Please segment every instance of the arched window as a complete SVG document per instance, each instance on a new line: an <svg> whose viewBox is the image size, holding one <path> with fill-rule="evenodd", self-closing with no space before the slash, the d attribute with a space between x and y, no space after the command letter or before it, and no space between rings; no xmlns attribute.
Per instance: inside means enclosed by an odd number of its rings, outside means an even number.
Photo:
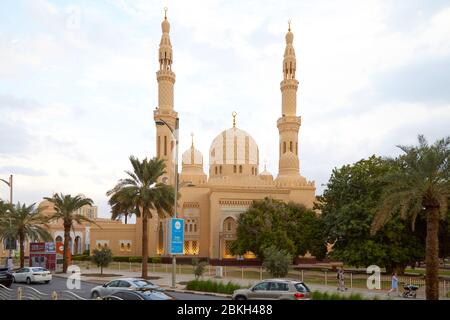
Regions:
<svg viewBox="0 0 450 320"><path fill-rule="evenodd" d="M215 170L215 171L216 176L218 172L217 167L216 165Z"/></svg>
<svg viewBox="0 0 450 320"><path fill-rule="evenodd" d="M194 227L194 232L197 232L197 225L195 222Z"/></svg>
<svg viewBox="0 0 450 320"><path fill-rule="evenodd" d="M233 168L233 172L236 173L237 169L236 165L234 165Z"/></svg>
<svg viewBox="0 0 450 320"><path fill-rule="evenodd" d="M290 150L292 153L293 149L293 143L294 142L290 141Z"/></svg>
<svg viewBox="0 0 450 320"><path fill-rule="evenodd" d="M61 236L57 236L55 239L55 242L63 242L63 240Z"/></svg>
<svg viewBox="0 0 450 320"><path fill-rule="evenodd" d="M220 164L219 169L220 174L222 174L222 166Z"/></svg>
<svg viewBox="0 0 450 320"><path fill-rule="evenodd" d="M192 224L193 223L189 224L189 232L192 232L193 229L191 228L193 227Z"/></svg>
<svg viewBox="0 0 450 320"><path fill-rule="evenodd" d="M240 165L239 168L239 173L242 173L242 165Z"/></svg>
<svg viewBox="0 0 450 320"><path fill-rule="evenodd" d="M254 168L252 166L252 175L254 175Z"/></svg>
<svg viewBox="0 0 450 320"><path fill-rule="evenodd" d="M283 153L286 153L286 142L283 142Z"/></svg>
<svg viewBox="0 0 450 320"><path fill-rule="evenodd" d="M164 154L166 157L167 153L167 136L164 136Z"/></svg>

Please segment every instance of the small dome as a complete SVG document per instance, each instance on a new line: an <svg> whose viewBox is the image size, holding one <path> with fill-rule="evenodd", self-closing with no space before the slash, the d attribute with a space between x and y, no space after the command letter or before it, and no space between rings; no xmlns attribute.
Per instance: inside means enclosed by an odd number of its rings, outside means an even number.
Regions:
<svg viewBox="0 0 450 320"><path fill-rule="evenodd" d="M185 151L182 155L182 165L198 165L203 166L203 158L202 154L199 150L195 149L193 145L190 148Z"/></svg>
<svg viewBox="0 0 450 320"><path fill-rule="evenodd" d="M254 139L246 132L235 127L233 127L220 133L213 141L210 148L209 159L210 166L219 164L220 165L231 165L242 164L259 165L259 152L258 147Z"/></svg>
<svg viewBox="0 0 450 320"><path fill-rule="evenodd" d="M267 170L265 165L264 171L259 174L260 177L264 180L269 181L273 181L273 175L268 171Z"/></svg>

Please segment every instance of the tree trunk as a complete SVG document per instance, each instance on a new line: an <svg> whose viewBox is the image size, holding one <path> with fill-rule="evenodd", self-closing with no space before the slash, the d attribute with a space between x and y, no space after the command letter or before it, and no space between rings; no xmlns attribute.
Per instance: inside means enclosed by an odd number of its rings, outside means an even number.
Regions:
<svg viewBox="0 0 450 320"><path fill-rule="evenodd" d="M25 255L24 257L25 252L24 247L24 236L21 232L19 235L19 239L20 255L20 268L22 268L24 267L24 263Z"/></svg>
<svg viewBox="0 0 450 320"><path fill-rule="evenodd" d="M148 278L147 277L148 259L148 219L146 215L144 210L143 209L142 216L142 267L142 273L141 277L144 279Z"/></svg>
<svg viewBox="0 0 450 320"><path fill-rule="evenodd" d="M128 215L126 213L125 215L125 224L127 224L127 219Z"/></svg>
<svg viewBox="0 0 450 320"><path fill-rule="evenodd" d="M103 265L99 266L101 267L101 277L103 274Z"/></svg>
<svg viewBox="0 0 450 320"><path fill-rule="evenodd" d="M439 220L439 207L433 206L425 207L427 219L426 249L426 298L426 300L439 300L439 279L438 275L439 267L439 244L438 240Z"/></svg>
<svg viewBox="0 0 450 320"><path fill-rule="evenodd" d="M64 247L63 266L63 273L67 273L69 257L70 251L69 253L70 234L70 225L66 225L65 223L64 228Z"/></svg>

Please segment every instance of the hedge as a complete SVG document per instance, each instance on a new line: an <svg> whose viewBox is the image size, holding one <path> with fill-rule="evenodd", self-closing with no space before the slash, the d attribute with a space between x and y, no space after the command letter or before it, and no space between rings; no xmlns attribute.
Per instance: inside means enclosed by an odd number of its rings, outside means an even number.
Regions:
<svg viewBox="0 0 450 320"><path fill-rule="evenodd" d="M225 283L209 280L192 280L187 283L186 288L188 290L207 292L211 292L228 294L232 294L236 290L242 288L240 285L231 282L231 281L226 284Z"/></svg>
<svg viewBox="0 0 450 320"><path fill-rule="evenodd" d="M142 257L138 256L114 256L113 258L113 262L123 262L130 263L128 262L137 263L141 263L142 261ZM73 255L72 258L73 261L88 261L92 260L90 255L83 254L81 255ZM161 262L161 258L159 257L149 257L148 260L149 263L159 263Z"/></svg>

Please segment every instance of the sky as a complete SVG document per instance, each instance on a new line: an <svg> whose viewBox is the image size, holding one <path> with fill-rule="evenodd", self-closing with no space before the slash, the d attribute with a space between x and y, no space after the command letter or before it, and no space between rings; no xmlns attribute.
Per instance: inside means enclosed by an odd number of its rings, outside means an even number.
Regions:
<svg viewBox="0 0 450 320"><path fill-rule="evenodd" d="M174 59L172 70L176 73L175 108L180 118L180 152L190 147L192 131L196 146L204 155L204 170L208 173L208 151L213 138L232 125L232 112L237 111L236 125L250 134L259 145L261 172L266 161L268 170L276 176L278 169L278 133L276 122L281 115L281 99L282 61L289 18L294 36L299 84L297 100L297 114L302 117L299 139L300 172L309 180L316 182L317 194L321 194L333 168L374 155L395 156L401 153L396 146L416 144L418 134L424 134L430 142L450 134L450 1L403 0L391 1L328 0L320 1L267 1L203 0L198 1L114 0L81 1L47 0L0 0L0 178L6 179L14 173L14 202L35 203L55 192L86 195L94 200L102 217L110 216L106 194L130 167L128 156L155 157L155 128L152 113L158 102L156 75L164 7L168 8ZM8 186L1 183L0 198L8 199Z"/></svg>

